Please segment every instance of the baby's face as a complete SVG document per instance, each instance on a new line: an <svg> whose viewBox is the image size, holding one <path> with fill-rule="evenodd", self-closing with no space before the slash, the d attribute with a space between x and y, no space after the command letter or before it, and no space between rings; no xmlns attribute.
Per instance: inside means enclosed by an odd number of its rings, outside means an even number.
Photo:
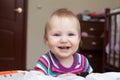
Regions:
<svg viewBox="0 0 120 80"><path fill-rule="evenodd" d="M65 58L69 56L70 56L76 52L79 46L80 38L80 31L78 30L81 30L77 27L79 27L76 22L77 21L72 18L64 18L66 17L62 18L59 18L55 16L51 19L50 23L50 27L47 31L47 38L46 42L48 45L50 49L55 55L55 56Z"/></svg>

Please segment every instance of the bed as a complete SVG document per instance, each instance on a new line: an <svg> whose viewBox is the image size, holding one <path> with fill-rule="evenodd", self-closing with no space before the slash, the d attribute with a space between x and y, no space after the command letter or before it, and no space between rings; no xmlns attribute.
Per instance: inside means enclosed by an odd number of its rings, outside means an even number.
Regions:
<svg viewBox="0 0 120 80"><path fill-rule="evenodd" d="M105 31L104 46L104 56L103 54L104 59L103 61L104 67L104 71L118 71L116 72L120 71L120 6L119 8L113 9L107 9L105 10L106 14L106 18L105 22L106 20L105 24L106 23L105 27Z"/></svg>
<svg viewBox="0 0 120 80"><path fill-rule="evenodd" d="M40 74L38 71L31 71L33 70L29 71L17 70L12 70L8 71L1 71L0 74L0 80L120 80L120 72L112 72L98 73L92 73L86 76L87 77L77 76L68 76L54 77Z"/></svg>

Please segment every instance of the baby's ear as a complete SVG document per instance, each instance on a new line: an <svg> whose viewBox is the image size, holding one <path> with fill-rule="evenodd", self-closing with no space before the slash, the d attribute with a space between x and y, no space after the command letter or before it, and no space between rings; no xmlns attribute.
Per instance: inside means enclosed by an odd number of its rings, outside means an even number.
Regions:
<svg viewBox="0 0 120 80"><path fill-rule="evenodd" d="M45 44L48 45L48 40L46 39L44 39Z"/></svg>
<svg viewBox="0 0 120 80"><path fill-rule="evenodd" d="M43 39L45 44L49 43L48 42L46 36L45 38L45 35Z"/></svg>
<svg viewBox="0 0 120 80"><path fill-rule="evenodd" d="M81 41L80 39L79 47L82 47L83 43L82 39Z"/></svg>

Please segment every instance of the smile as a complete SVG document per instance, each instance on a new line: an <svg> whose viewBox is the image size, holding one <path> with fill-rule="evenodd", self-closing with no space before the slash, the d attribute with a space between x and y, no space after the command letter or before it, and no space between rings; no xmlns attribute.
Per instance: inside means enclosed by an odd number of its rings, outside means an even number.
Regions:
<svg viewBox="0 0 120 80"><path fill-rule="evenodd" d="M60 47L57 48L61 49L67 49L71 48L67 46L64 46Z"/></svg>

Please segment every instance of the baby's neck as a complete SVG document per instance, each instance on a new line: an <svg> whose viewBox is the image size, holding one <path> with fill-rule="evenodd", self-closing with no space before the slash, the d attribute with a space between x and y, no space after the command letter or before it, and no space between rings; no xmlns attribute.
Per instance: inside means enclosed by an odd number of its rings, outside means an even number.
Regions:
<svg viewBox="0 0 120 80"><path fill-rule="evenodd" d="M74 61L74 57L72 56L70 56L70 57L62 59L61 59L58 61L62 64L61 65L67 68L70 68L72 65Z"/></svg>

